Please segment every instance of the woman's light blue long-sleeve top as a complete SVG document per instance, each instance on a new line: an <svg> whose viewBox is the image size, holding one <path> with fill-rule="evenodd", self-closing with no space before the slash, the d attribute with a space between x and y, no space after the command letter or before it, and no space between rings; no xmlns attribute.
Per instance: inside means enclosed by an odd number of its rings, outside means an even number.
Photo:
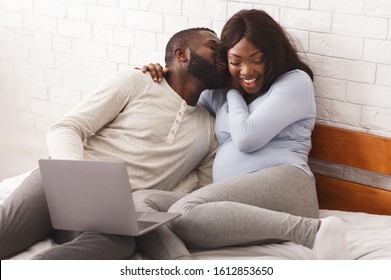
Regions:
<svg viewBox="0 0 391 280"><path fill-rule="evenodd" d="M311 148L311 134L315 124L316 108L312 79L302 70L293 70L279 77L266 93L262 95L247 105L239 91L233 89L229 90L207 90L202 93L199 103L216 117L216 133L220 146L213 165L213 176L215 182L246 173L252 172L269 167L287 164L296 166L313 176L308 165L308 155Z"/></svg>

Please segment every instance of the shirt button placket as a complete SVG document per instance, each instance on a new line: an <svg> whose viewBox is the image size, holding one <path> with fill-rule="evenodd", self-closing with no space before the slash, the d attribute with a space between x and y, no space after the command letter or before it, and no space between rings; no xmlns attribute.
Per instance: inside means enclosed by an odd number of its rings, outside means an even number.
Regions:
<svg viewBox="0 0 391 280"><path fill-rule="evenodd" d="M177 113L176 118L170 130L170 132L167 138L167 142L172 143L174 143L173 142L178 131L180 125L183 119L183 116L186 110L187 106L186 102L183 101L183 102L180 107L178 112Z"/></svg>

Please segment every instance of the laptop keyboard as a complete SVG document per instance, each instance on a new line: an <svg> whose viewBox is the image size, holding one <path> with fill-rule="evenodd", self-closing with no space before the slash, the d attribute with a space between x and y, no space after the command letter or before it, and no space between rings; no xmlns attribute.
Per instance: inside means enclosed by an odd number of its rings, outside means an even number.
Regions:
<svg viewBox="0 0 391 280"><path fill-rule="evenodd" d="M141 231L150 227L156 224L158 224L158 222L144 221L137 221L138 225L139 231Z"/></svg>

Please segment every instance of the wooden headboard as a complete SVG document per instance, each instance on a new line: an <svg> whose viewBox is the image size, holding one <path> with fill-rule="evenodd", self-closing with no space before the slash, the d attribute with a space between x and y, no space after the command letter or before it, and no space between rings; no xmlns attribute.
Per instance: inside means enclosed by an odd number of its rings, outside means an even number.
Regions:
<svg viewBox="0 0 391 280"><path fill-rule="evenodd" d="M391 175L391 139L383 137L317 124L312 135L312 149L310 153L310 158L361 169L387 175ZM364 212L375 214L391 215L391 191L373 187L329 176L318 174L315 173L319 205L321 209L341 210L345 211Z"/></svg>

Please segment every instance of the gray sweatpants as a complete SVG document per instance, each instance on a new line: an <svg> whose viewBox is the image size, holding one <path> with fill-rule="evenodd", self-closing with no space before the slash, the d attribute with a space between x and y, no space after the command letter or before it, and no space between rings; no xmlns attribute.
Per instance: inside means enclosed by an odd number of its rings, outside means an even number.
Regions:
<svg viewBox="0 0 391 280"><path fill-rule="evenodd" d="M172 231L171 235L166 232L164 240L155 238L153 233L137 239L137 243L144 252L153 258L173 258L185 255L184 245L195 248L211 248L249 244L260 244L273 242L290 241L307 247L312 248L317 230L319 213L315 184L312 178L299 168L292 166L278 166L243 175L204 187L187 195L183 195L162 191L152 190L135 192L135 196L138 204L142 204L151 211L164 211L167 207L169 212L178 212L183 215L167 225ZM185 244L178 241L178 237L183 240ZM170 246L166 246L160 242L165 242ZM177 246L179 253L174 253Z"/></svg>
<svg viewBox="0 0 391 280"><path fill-rule="evenodd" d="M0 205L0 259L8 258L26 249L37 242L49 236L65 236L63 232L56 231L52 228L45 197L42 186L41 176L39 170L36 170L28 177L24 181L4 203ZM60 259L64 260L69 259L123 259L127 258L134 252L135 244L133 237L125 236L101 234L90 232L83 232L73 239L74 236L66 237L69 241L54 247L33 258L38 259Z"/></svg>

